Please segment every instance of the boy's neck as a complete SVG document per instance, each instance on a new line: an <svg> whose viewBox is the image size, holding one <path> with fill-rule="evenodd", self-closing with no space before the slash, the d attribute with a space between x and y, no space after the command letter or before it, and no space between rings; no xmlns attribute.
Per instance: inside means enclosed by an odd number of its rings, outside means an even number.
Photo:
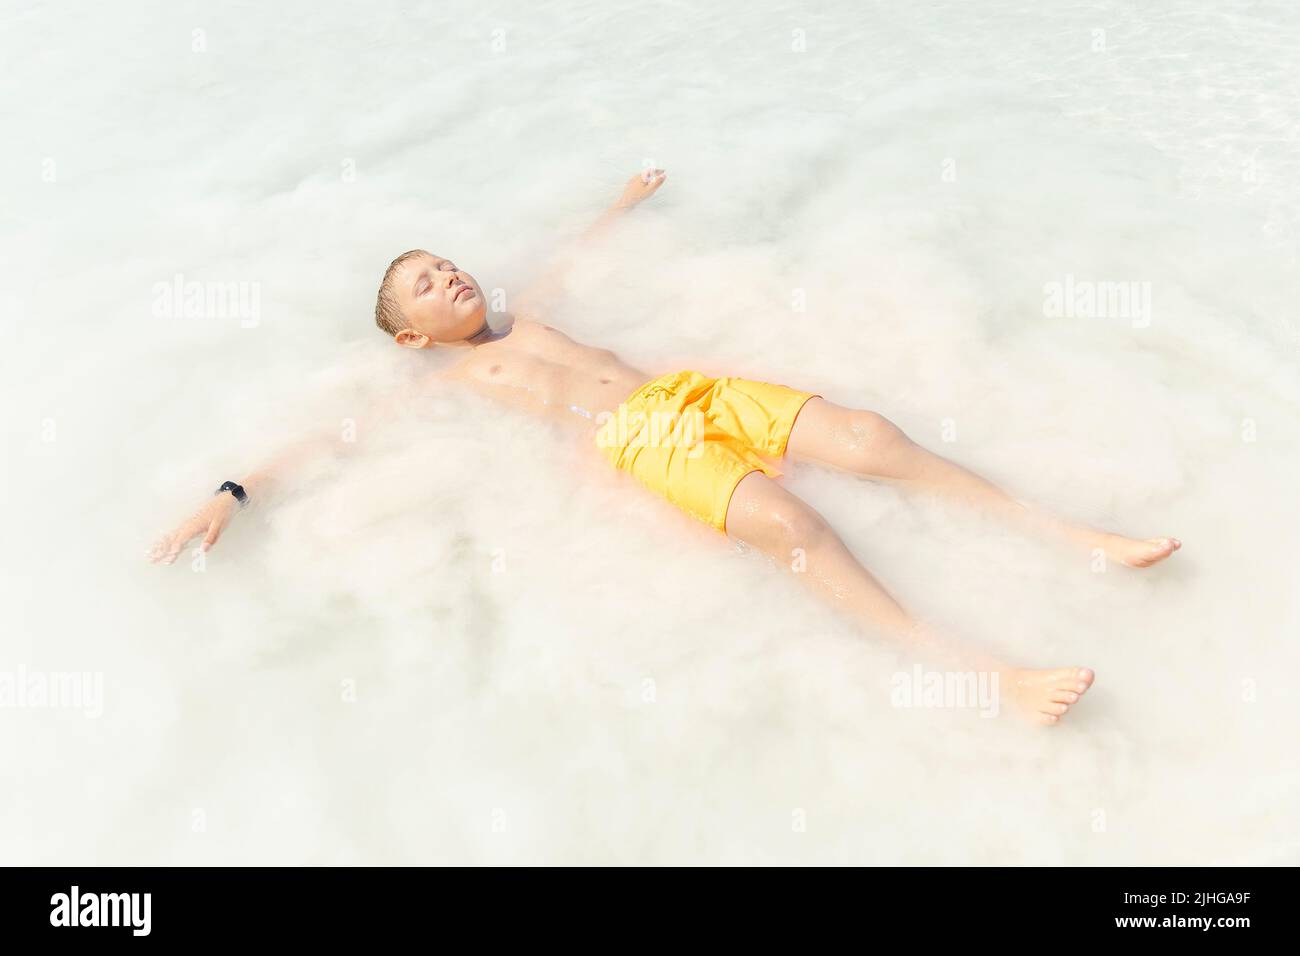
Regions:
<svg viewBox="0 0 1300 956"><path fill-rule="evenodd" d="M505 315L506 322L499 331L492 328L485 318L482 326L477 332L463 340L465 344L473 348L499 340L509 334L513 327L513 316Z"/></svg>

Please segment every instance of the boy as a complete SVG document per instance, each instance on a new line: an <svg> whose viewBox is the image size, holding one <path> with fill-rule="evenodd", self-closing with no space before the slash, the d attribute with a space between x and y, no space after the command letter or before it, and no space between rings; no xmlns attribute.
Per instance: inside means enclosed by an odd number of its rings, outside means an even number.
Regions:
<svg viewBox="0 0 1300 956"><path fill-rule="evenodd" d="M400 347L456 351L460 359L438 378L469 386L525 410L588 430L595 451L696 518L786 564L793 550L801 549L805 559L801 581L857 621L923 648L993 673L1021 712L1038 724L1055 725L1092 685L1092 671L1077 667L1042 670L1017 669L987 657L967 654L922 628L858 562L820 515L776 481L774 462L786 458L820 463L855 474L895 481L985 510L1084 548L1103 550L1108 559L1139 568L1161 562L1181 546L1176 538L1133 539L1066 522L1028 508L982 478L918 446L879 413L837 406L815 395L777 385L685 371L653 377L624 363L611 352L581 345L545 323L547 300L573 259L552 266L541 284L523 294L512 318L497 330L488 325L485 296L473 277L449 260L415 249L394 259L381 280L375 321ZM238 506L259 495L274 475L322 444L305 442L237 483L226 481L213 498L154 547L150 559L171 564L188 541L203 535L202 550L213 546ZM633 177L615 202L582 237L586 243L662 186L667 174L658 168Z"/></svg>

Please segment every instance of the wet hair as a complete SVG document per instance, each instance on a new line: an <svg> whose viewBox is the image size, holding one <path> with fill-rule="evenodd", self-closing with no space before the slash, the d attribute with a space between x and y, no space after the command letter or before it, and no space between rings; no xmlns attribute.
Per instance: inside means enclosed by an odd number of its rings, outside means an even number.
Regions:
<svg viewBox="0 0 1300 956"><path fill-rule="evenodd" d="M401 254L390 263L385 272L379 288L375 311L376 325L390 336L394 336L408 327L393 289L393 280L398 268L408 261L417 257L431 255L424 250L414 249Z"/></svg>

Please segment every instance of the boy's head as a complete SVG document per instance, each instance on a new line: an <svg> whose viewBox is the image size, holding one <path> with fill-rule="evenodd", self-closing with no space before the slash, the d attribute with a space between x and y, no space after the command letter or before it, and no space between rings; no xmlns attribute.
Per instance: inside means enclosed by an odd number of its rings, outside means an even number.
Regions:
<svg viewBox="0 0 1300 956"><path fill-rule="evenodd" d="M395 258L386 271L379 290L375 313L377 325L405 347L424 348L440 343L461 342L481 330L486 318L486 301L475 279L447 260L421 250L411 250Z"/></svg>

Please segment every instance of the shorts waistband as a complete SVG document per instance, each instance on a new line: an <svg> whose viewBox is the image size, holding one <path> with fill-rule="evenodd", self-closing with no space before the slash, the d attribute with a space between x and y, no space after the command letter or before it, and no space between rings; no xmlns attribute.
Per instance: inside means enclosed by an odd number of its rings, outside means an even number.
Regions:
<svg viewBox="0 0 1300 956"><path fill-rule="evenodd" d="M695 370L684 370L659 376L643 384L624 400L626 404L631 404L651 398L656 394L675 391L683 382L695 378L709 381L709 377Z"/></svg>

